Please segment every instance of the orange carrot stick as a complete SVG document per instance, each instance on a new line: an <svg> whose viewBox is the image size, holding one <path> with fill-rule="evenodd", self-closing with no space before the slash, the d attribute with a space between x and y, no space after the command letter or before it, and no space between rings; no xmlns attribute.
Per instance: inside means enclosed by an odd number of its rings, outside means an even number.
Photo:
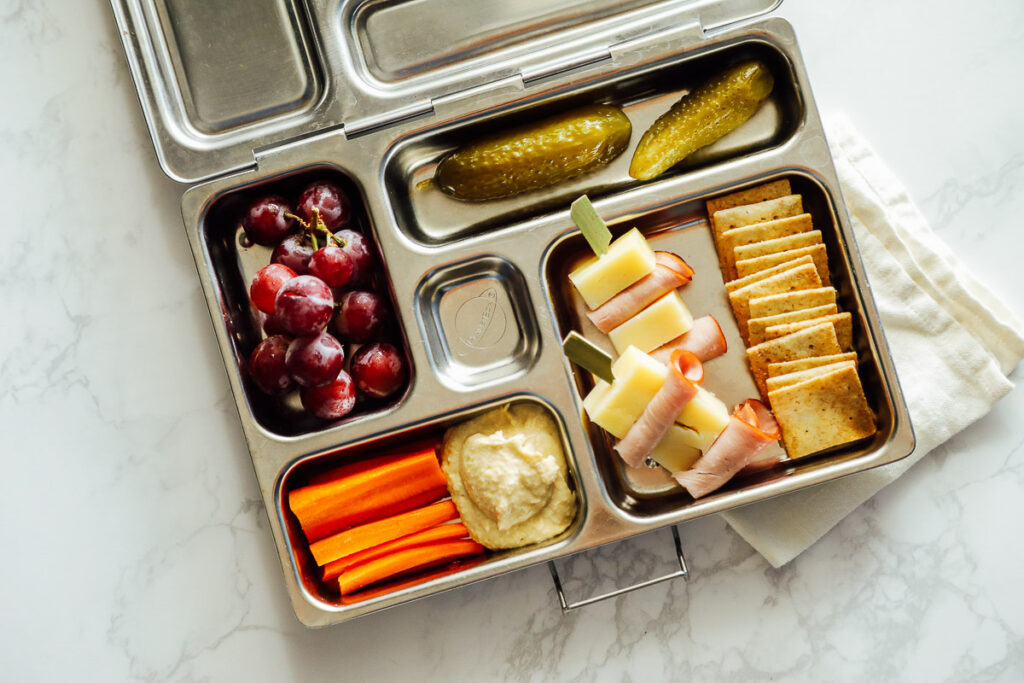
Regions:
<svg viewBox="0 0 1024 683"><path fill-rule="evenodd" d="M352 554L443 523L458 518L458 512L452 500L445 500L431 505L365 524L340 532L311 544L310 550L317 564L321 566Z"/></svg>
<svg viewBox="0 0 1024 683"><path fill-rule="evenodd" d="M399 577L386 583L353 593L341 596L341 604L346 605L353 604L406 588L427 582L436 578L458 572L480 564L486 558L480 557L473 557L465 560L460 560L425 573L419 572L403 578Z"/></svg>
<svg viewBox="0 0 1024 683"><path fill-rule="evenodd" d="M419 452L387 458L365 469L362 464L353 464L346 476L293 490L288 495L289 507L296 516L309 541L316 541L348 527L376 520L424 505L423 494L428 491L446 487L446 482L433 449L426 449Z"/></svg>
<svg viewBox="0 0 1024 683"><path fill-rule="evenodd" d="M403 573L430 566L449 560L484 553L484 547L472 540L456 540L439 542L414 547L388 554L376 559L354 566L340 575L339 584L341 594L345 595L366 586Z"/></svg>
<svg viewBox="0 0 1024 683"><path fill-rule="evenodd" d="M461 523L455 524L444 524L407 535L390 542L384 543L350 555L326 564L323 568L323 580L328 581L337 577L348 568L366 561L372 560L395 551L444 540L464 539L468 537L468 529Z"/></svg>
<svg viewBox="0 0 1024 683"><path fill-rule="evenodd" d="M431 439L422 439L409 444L397 451L391 451L381 455L344 464L309 477L308 484L314 484L324 483L377 467L389 461L421 454L429 450L436 454L440 443L437 438Z"/></svg>

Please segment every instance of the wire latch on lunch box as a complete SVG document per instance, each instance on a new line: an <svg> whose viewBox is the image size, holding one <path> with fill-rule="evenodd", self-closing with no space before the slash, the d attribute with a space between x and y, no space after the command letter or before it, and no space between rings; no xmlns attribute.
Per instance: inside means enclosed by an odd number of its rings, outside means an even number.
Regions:
<svg viewBox="0 0 1024 683"><path fill-rule="evenodd" d="M685 559L682 551L680 538L678 533L677 526L673 525L671 529L674 543L676 559L680 568L668 574L574 602L567 601L560 576L554 561L549 561L548 565L563 613L611 598L677 578L688 579L689 574Z"/></svg>

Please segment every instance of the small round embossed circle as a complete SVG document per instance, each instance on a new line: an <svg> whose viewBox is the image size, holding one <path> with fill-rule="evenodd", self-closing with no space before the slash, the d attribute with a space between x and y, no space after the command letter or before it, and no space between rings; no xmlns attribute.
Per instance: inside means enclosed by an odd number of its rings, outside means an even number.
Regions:
<svg viewBox="0 0 1024 683"><path fill-rule="evenodd" d="M498 302L497 291L493 288L488 288L475 297L464 302L457 311L455 317L455 329L460 341L472 348L488 348L499 342L505 334L507 321L507 317L503 308Z"/></svg>

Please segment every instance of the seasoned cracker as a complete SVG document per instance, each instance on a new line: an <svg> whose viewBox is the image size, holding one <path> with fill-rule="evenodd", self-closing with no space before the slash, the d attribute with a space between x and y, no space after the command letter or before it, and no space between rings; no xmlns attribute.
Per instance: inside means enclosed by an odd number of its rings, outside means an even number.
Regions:
<svg viewBox="0 0 1024 683"><path fill-rule="evenodd" d="M748 322L748 337L751 345L755 345L766 341L765 330L771 326L813 319L839 313L838 308L834 303L815 307L782 313L775 315L757 318L751 318Z"/></svg>
<svg viewBox="0 0 1024 683"><path fill-rule="evenodd" d="M822 323L792 334L751 347L746 351L753 376L762 394L766 395L767 368L769 364L819 356L839 354L841 350L837 339L834 326L829 323Z"/></svg>
<svg viewBox="0 0 1024 683"><path fill-rule="evenodd" d="M812 246L823 243L821 231L817 230L773 239L757 243L739 246L734 249L733 256L735 261L740 261L790 250Z"/></svg>
<svg viewBox="0 0 1024 683"><path fill-rule="evenodd" d="M763 297L769 295L821 287L820 279L813 264L806 264L797 266L768 278L727 293L743 338L747 339L747 322L750 317L749 303L751 299Z"/></svg>
<svg viewBox="0 0 1024 683"><path fill-rule="evenodd" d="M877 431L874 414L869 406L856 369L848 365L840 369L771 392L768 397L774 415L781 427L783 444L791 458L797 458L871 436Z"/></svg>
<svg viewBox="0 0 1024 683"><path fill-rule="evenodd" d="M853 349L852 334L852 317L850 313L839 313L820 318L771 326L766 328L765 333L766 340L775 339L814 325L821 322L829 322L835 326L838 340L844 351L849 351Z"/></svg>
<svg viewBox="0 0 1024 683"><path fill-rule="evenodd" d="M719 236L726 228L718 229L714 214L720 211L740 206L760 203L766 201L780 198L791 194L790 182L784 179L715 198L707 201L706 206L714 240L717 246Z"/></svg>
<svg viewBox="0 0 1024 683"><path fill-rule="evenodd" d="M769 378L794 373L824 365L849 361L857 362L858 358L855 352L844 353L789 361L773 363L768 366L768 374Z"/></svg>
<svg viewBox="0 0 1024 683"><path fill-rule="evenodd" d="M793 267L808 264L813 264L813 259L809 256L805 256L778 265L772 268L750 275L746 277L733 280L725 283L726 292L731 292L758 281L763 280L786 271Z"/></svg>
<svg viewBox="0 0 1024 683"><path fill-rule="evenodd" d="M828 264L826 247L822 244L815 244L810 246L787 250L762 256L735 261L734 265L737 277L742 278L770 269L780 264L808 255L812 258L823 284L827 286L831 285L830 275Z"/></svg>
<svg viewBox="0 0 1024 683"><path fill-rule="evenodd" d="M795 372L785 374L774 377L770 375L771 367L769 365L769 376L766 381L766 386L770 396L774 390L802 382L817 376L830 373L835 370L847 367L848 366L856 368L856 361L843 361L818 366Z"/></svg>
<svg viewBox="0 0 1024 683"><path fill-rule="evenodd" d="M718 249L721 268L727 280L734 280L737 276L734 261L734 251L736 247L809 232L813 231L813 222L809 212L796 216L767 221L741 227L729 229L721 233L718 244Z"/></svg>
<svg viewBox="0 0 1024 683"><path fill-rule="evenodd" d="M751 299L750 304L750 318L765 317L798 310L830 304L836 304L836 291L832 286L813 289L784 293Z"/></svg>

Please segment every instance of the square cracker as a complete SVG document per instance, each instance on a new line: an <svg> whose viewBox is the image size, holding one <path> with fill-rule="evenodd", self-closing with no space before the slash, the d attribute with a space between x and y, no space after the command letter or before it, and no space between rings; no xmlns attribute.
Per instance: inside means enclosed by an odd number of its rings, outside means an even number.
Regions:
<svg viewBox="0 0 1024 683"><path fill-rule="evenodd" d="M816 270L812 264L804 264L727 293L743 338L747 340L747 322L750 317L749 303L751 299L762 297L768 295L815 288L820 288L821 282Z"/></svg>
<svg viewBox="0 0 1024 683"><path fill-rule="evenodd" d="M796 458L871 436L876 432L875 416L868 405L856 368L849 366L770 392L769 397L773 413L781 426L783 444L790 456Z"/></svg>
<svg viewBox="0 0 1024 683"><path fill-rule="evenodd" d="M734 262L737 277L742 278L771 268L783 263L808 255L812 258L823 284L827 286L831 285L826 248L823 244L815 244L810 246L787 250L775 253Z"/></svg>
<svg viewBox="0 0 1024 683"><path fill-rule="evenodd" d="M765 330L771 326L813 319L839 313L838 308L834 303L815 307L782 313L775 315L757 318L751 318L748 322L748 336L752 346L766 341Z"/></svg>
<svg viewBox="0 0 1024 683"><path fill-rule="evenodd" d="M717 211L712 214L713 236L718 247L722 233L731 229L773 220L804 214L801 196L793 194L771 199L752 204L742 205Z"/></svg>
<svg viewBox="0 0 1024 683"><path fill-rule="evenodd" d="M823 244L822 233L818 230L813 230L809 232L800 233L736 247L733 252L733 257L736 262L785 251Z"/></svg>
<svg viewBox="0 0 1024 683"><path fill-rule="evenodd" d="M769 364L826 355L833 355L841 353L834 327L831 323L822 323L788 335L748 348L747 354L753 376L762 394L767 395L766 389L767 369Z"/></svg>
<svg viewBox="0 0 1024 683"><path fill-rule="evenodd" d="M824 365L849 361L858 361L857 354L852 352L833 355L816 357L773 363L768 366L768 378L789 374Z"/></svg>
<svg viewBox="0 0 1024 683"><path fill-rule="evenodd" d="M849 351L853 349L852 334L852 317L850 313L839 313L820 318L771 326L765 329L765 339L769 340L784 336L821 322L829 322L835 326L838 340L844 351Z"/></svg>
<svg viewBox="0 0 1024 683"><path fill-rule="evenodd" d="M750 304L750 318L756 318L765 317L798 310L830 304L836 304L836 290L831 287L822 287L820 288L790 292L751 299Z"/></svg>
<svg viewBox="0 0 1024 683"><path fill-rule="evenodd" d="M720 210L756 203L792 194L789 179L782 179L713 198L707 201L706 205L709 216Z"/></svg>
<svg viewBox="0 0 1024 683"><path fill-rule="evenodd" d="M720 264L727 281L737 278L733 251L736 247L803 233L811 232L814 228L810 213L805 213L796 216L767 221L727 230L721 233L718 245Z"/></svg>
<svg viewBox="0 0 1024 683"><path fill-rule="evenodd" d="M706 207L712 229L713 236L717 245L719 234L723 231L716 228L714 214L719 211L745 205L758 203L792 194L789 180L783 179L714 198L706 201Z"/></svg>
<svg viewBox="0 0 1024 683"><path fill-rule="evenodd" d="M802 382L822 374L826 374L838 369L848 366L856 368L856 361L842 361L822 365L798 371L776 376L769 376L766 381L766 386L770 396L774 390Z"/></svg>
<svg viewBox="0 0 1024 683"><path fill-rule="evenodd" d="M764 270L746 277L733 280L725 283L725 288L727 292L731 292L746 286L773 276L797 266L808 264L813 264L813 259L807 255L778 265L772 268Z"/></svg>

